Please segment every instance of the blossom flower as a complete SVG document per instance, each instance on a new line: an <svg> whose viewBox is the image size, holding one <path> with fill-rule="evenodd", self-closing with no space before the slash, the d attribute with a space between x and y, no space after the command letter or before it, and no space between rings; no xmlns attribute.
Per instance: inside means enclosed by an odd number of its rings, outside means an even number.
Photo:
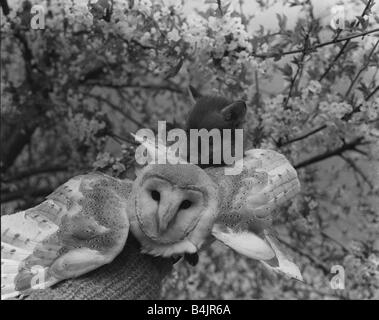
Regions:
<svg viewBox="0 0 379 320"><path fill-rule="evenodd" d="M311 80L308 85L308 90L315 94L319 94L321 91L321 85L318 81L314 80Z"/></svg>
<svg viewBox="0 0 379 320"><path fill-rule="evenodd" d="M180 40L180 36L178 31L177 29L173 29L167 34L167 38L171 41L175 41L175 42L179 40Z"/></svg>
<svg viewBox="0 0 379 320"><path fill-rule="evenodd" d="M150 15L151 13L152 8L152 4L151 0L136 0L134 4L134 9L138 10L142 12L147 15Z"/></svg>

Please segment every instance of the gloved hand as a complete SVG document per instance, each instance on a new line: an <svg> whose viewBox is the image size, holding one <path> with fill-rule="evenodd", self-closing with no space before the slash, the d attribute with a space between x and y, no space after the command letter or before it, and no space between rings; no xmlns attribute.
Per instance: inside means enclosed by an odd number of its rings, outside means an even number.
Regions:
<svg viewBox="0 0 379 320"><path fill-rule="evenodd" d="M126 244L122 252L118 255L114 261L78 278L66 280L52 287L42 290L36 290L25 299L29 300L128 300L159 299L162 279L171 272L173 260L169 259L157 258L147 255L141 253L137 240L130 234Z"/></svg>

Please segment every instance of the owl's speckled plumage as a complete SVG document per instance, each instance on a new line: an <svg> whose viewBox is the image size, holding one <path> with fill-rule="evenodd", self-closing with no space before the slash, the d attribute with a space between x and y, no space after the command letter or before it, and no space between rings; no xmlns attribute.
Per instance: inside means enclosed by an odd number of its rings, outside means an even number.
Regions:
<svg viewBox="0 0 379 320"><path fill-rule="evenodd" d="M272 233L271 226L274 215L275 209L296 195L300 190L300 184L295 170L284 156L274 151L258 149L247 150L243 159L243 171L237 176L225 176L220 168L210 168L205 170L220 186L219 190L221 199L218 218L215 223L212 234L217 239L238 252L251 258L258 259L268 268L302 281L300 270L287 256L280 247L279 243Z"/></svg>
<svg viewBox="0 0 379 320"><path fill-rule="evenodd" d="M254 149L246 152L243 161L243 171L238 175L224 175L223 168L210 168L205 171L220 185L221 199L219 219L229 227L234 227L236 224L249 223L256 221L266 222L269 226L272 220L272 214L274 209L293 197L300 191L300 185L297 176L296 170L292 167L284 156L274 151L268 150Z"/></svg>
<svg viewBox="0 0 379 320"><path fill-rule="evenodd" d="M131 189L131 181L122 182L102 174L88 174L73 178L58 188L41 204L33 208L10 215L1 216L1 225L2 299L16 296L20 293L28 293L33 285L37 288L47 287L65 279L79 276L113 260L123 248L129 229L129 223L126 213L126 200L125 196Z"/></svg>

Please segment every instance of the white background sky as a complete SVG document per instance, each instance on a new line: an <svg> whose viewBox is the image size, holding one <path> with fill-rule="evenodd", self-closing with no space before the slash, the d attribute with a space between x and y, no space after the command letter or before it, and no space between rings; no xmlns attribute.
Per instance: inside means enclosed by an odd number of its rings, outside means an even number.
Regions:
<svg viewBox="0 0 379 320"><path fill-rule="evenodd" d="M261 12L255 0L244 0L243 11L247 14L255 14L254 23L252 27L252 31L259 28L261 24L266 28L275 28L277 25L276 13L286 14L288 18L289 27L291 27L291 23L294 24L299 13L299 7L293 7L291 8L287 5L283 5L284 1L279 1L268 10ZM343 4L347 18L351 18L362 13L364 7L364 3L358 3L358 5L354 5L352 1L330 0L314 0L313 3L316 18L322 17L324 23L329 23L331 15L330 10L331 7L338 4ZM198 7L209 6L209 4L205 4L205 0L186 0L185 5L190 12L193 8ZM223 0L222 3L232 2L231 7L234 7L238 13L239 11L239 0ZM374 11L379 11L379 6L377 3L374 7Z"/></svg>

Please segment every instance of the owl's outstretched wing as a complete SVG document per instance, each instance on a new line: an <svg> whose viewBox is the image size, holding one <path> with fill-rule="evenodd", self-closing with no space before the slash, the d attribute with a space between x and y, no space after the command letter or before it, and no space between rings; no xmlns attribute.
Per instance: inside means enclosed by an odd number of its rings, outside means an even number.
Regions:
<svg viewBox="0 0 379 320"><path fill-rule="evenodd" d="M248 150L243 160L243 170L241 174L234 176L225 176L221 170L217 169L208 170L209 173L220 186L220 191L224 200L221 206L219 217L214 226L212 233L215 238L243 255L262 261L264 265L275 271L281 272L300 280L302 279L299 269L287 256L270 230L274 210L297 194L300 190L300 184L295 170L284 156L274 151L258 149Z"/></svg>
<svg viewBox="0 0 379 320"><path fill-rule="evenodd" d="M75 177L59 187L41 204L27 210L1 217L1 298L5 299L27 294L34 289L42 289L50 286L62 280L79 276L112 261L122 249L126 241L129 229L129 221L126 213L127 199L131 189L131 181L121 181L106 175L94 173Z"/></svg>

